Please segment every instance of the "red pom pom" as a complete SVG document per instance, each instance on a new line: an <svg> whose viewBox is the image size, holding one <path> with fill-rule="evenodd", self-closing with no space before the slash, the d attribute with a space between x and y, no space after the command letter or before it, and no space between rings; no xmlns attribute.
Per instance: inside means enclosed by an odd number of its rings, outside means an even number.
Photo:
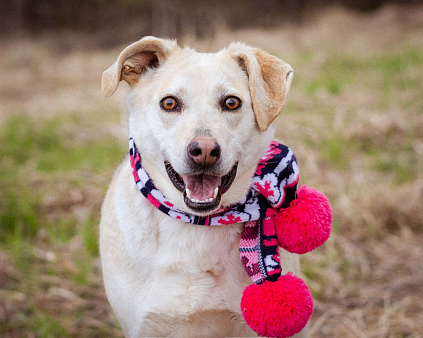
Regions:
<svg viewBox="0 0 423 338"><path fill-rule="evenodd" d="M281 337L289 337L301 331L307 323L313 312L313 304L311 292L303 280L291 274L281 276L276 282L265 281L262 285L252 284L245 289L241 300L241 310L244 316L246 323L256 332L262 336L283 338Z"/></svg>
<svg viewBox="0 0 423 338"><path fill-rule="evenodd" d="M278 211L275 215L275 225L279 245L290 252L301 254L311 251L324 243L329 237L331 232L332 212L330 204L326 196L314 188L310 188L305 185L297 192L297 199L293 200L288 208L283 210Z"/></svg>

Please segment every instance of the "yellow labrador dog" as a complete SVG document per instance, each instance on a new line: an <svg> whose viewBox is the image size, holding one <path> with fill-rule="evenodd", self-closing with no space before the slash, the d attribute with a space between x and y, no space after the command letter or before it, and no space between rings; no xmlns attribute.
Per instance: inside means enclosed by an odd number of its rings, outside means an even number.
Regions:
<svg viewBox="0 0 423 338"><path fill-rule="evenodd" d="M216 53L199 53L191 49L179 47L175 41L146 37L124 49L114 64L102 74L102 92L107 97L113 94L122 79L132 87L127 100L129 112L129 131L142 157L143 166L157 188L180 210L199 216L211 214L221 207L237 203L245 196L258 162L274 136L274 129L270 125L284 107L293 76L293 70L287 63L261 50L237 42ZM186 223L166 215L143 196L135 183L130 161L128 156L117 169L103 203L100 227L100 248L105 287L108 299L127 337L196 337L257 336L244 322L240 307L242 292L251 282L242 265L238 249L243 224L209 227ZM281 250L281 259L285 271L300 275L298 256Z"/></svg>

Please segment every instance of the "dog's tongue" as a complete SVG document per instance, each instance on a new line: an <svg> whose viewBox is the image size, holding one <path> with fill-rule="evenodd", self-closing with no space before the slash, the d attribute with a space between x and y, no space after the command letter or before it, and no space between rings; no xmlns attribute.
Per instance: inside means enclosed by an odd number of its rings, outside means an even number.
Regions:
<svg viewBox="0 0 423 338"><path fill-rule="evenodd" d="M213 198L214 194L215 188L219 186L221 182L221 177L203 174L200 175L181 175L186 187L189 191L191 199L196 199L202 201L211 198Z"/></svg>

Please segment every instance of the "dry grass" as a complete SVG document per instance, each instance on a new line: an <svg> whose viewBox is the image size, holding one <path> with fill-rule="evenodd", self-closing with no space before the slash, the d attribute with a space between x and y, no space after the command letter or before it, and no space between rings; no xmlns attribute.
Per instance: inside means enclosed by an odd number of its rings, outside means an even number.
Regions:
<svg viewBox="0 0 423 338"><path fill-rule="evenodd" d="M408 8L386 7L375 13L360 15L335 9L310 18L308 25L271 30L245 30L229 34L224 30L213 40L194 41L187 37L182 41L204 50L215 50L234 40L242 40L265 49L287 60L296 70L289 103L283 115L277 119L278 137L296 151L302 173L302 181L323 191L329 196L334 210L334 233L326 245L302 257L304 272L315 298L315 312L311 325L312 337L422 337L423 330L423 95L423 7ZM24 38L18 42L2 41L0 64L3 80L0 84L0 123L2 127L0 154L0 189L5 192L0 200L1 221L0 236L0 335L13 337L28 336L122 336L103 292L96 242L100 203L115 166L126 151L125 111L122 102L126 88L120 88L116 97L106 100L99 95L99 75L113 60L119 50L64 53L42 39L30 41ZM18 113L24 113L16 121L12 118Z"/></svg>

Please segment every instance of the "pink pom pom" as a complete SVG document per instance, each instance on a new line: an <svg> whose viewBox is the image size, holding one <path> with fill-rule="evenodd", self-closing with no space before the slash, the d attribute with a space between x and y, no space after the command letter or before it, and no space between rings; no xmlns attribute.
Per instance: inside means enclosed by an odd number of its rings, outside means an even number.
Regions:
<svg viewBox="0 0 423 338"><path fill-rule="evenodd" d="M311 292L303 280L289 273L280 277L277 282L272 282L266 281L260 285L253 284L247 287L244 291L241 302L241 310L248 325L261 336L274 337L282 338L291 336L301 331L307 323L313 312L313 304Z"/></svg>
<svg viewBox="0 0 423 338"><path fill-rule="evenodd" d="M331 232L332 212L330 204L326 196L314 188L310 188L305 185L297 192L297 199L291 202L290 206L286 209L278 211L275 215L275 225L279 245L290 252L301 254L311 251L324 243L329 237Z"/></svg>

